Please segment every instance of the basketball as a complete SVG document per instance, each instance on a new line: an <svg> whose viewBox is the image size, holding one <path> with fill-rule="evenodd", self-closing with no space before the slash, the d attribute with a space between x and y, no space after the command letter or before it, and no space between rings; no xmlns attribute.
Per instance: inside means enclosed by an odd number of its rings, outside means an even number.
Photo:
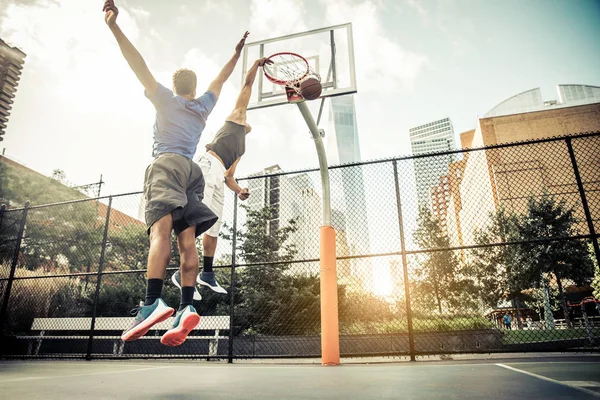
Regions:
<svg viewBox="0 0 600 400"><path fill-rule="evenodd" d="M301 83L300 88L300 92L303 97L307 100L313 100L318 99L322 92L322 86L318 79L314 78L309 78Z"/></svg>

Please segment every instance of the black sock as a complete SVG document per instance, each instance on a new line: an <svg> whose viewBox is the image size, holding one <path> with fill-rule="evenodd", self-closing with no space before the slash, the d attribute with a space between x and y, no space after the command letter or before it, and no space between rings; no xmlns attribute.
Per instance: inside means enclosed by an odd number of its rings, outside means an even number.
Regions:
<svg viewBox="0 0 600 400"><path fill-rule="evenodd" d="M154 278L147 280L147 290L144 305L151 305L161 296L163 285L163 280Z"/></svg>
<svg viewBox="0 0 600 400"><path fill-rule="evenodd" d="M214 256L211 257L205 256L203 258L203 272L209 272L207 273L213 272L213 264Z"/></svg>
<svg viewBox="0 0 600 400"><path fill-rule="evenodd" d="M190 286L192 287L182 287L181 290L181 301L180 305L179 310L183 310L186 306L191 305L193 305L193 297L195 290L195 286Z"/></svg>

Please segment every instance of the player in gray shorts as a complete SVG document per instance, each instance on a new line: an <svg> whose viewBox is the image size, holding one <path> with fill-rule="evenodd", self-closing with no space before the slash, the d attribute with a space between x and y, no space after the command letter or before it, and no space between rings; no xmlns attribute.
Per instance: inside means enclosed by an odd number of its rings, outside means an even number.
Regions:
<svg viewBox="0 0 600 400"><path fill-rule="evenodd" d="M183 69L176 71L173 77L173 91L156 82L143 58L123 33L117 24L118 10L113 0L109 0L104 3L105 21L115 37L125 59L145 89L145 95L153 104L156 110L156 118L154 128L153 161L146 170L144 185L145 214L150 241L150 246L147 265L147 289L145 303L136 309L137 315L131 327L120 336L125 341L135 340L147 333L152 326L170 317L176 311L165 304L161 297L163 283L171 251L171 232L175 231L180 255L180 270L183 283L180 306L175 316L172 328L162 336L161 343L170 346L180 345L186 340L187 336L197 325L200 318L192 304L196 277L198 273L198 255L195 239L212 226L219 218L202 202L205 184L201 169L192 160L207 119L215 105L224 83L231 74L241 54L247 36L247 32L236 46L234 54L201 97L196 97L196 76L193 71Z"/></svg>
<svg viewBox="0 0 600 400"><path fill-rule="evenodd" d="M232 113L227 117L223 127L219 130L210 144L206 145L207 152L197 161L206 180L203 202L218 216L218 220L210 229L206 231L202 239L203 253L202 273L196 279L197 283L207 287L218 293L227 294L226 290L219 285L215 278L213 270L213 262L216 249L219 231L222 224L222 219L224 200L224 187L226 186L237 194L240 200L246 200L249 196L248 188L241 188L234 179L234 174L241 157L245 152L245 136L252 130L246 121L247 107L249 103L253 84L259 67L263 66L265 62L270 63L266 58L261 58L255 62L246 75L243 87L239 95ZM171 277L174 284L181 288L181 275L177 272ZM202 299L197 289L194 294L194 299L198 300Z"/></svg>

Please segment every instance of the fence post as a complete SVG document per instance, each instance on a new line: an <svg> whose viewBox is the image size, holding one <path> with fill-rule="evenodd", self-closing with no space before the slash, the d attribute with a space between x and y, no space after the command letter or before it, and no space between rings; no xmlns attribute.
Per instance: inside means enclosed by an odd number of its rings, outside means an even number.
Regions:
<svg viewBox="0 0 600 400"><path fill-rule="evenodd" d="M6 204L2 204L2 206L0 208L0 230L1 230L5 213L7 208Z"/></svg>
<svg viewBox="0 0 600 400"><path fill-rule="evenodd" d="M394 179L396 195L399 229L402 259L404 281L406 305L407 324L408 328L410 357L411 361L416 361L415 354L414 335L412 323L412 317L410 291L408 278L407 259L406 254L405 239L403 223L402 205L401 201L397 167L397 161L394 159L393 164Z"/></svg>
<svg viewBox="0 0 600 400"><path fill-rule="evenodd" d="M109 196L109 201L107 209L102 244L97 275L97 279L94 300L92 313L92 317L90 329L90 333L88 341L86 360L91 360L91 356L93 344L95 324L96 320L96 314L98 301L104 262L107 240L109 223L112 204L112 196Z"/></svg>
<svg viewBox="0 0 600 400"><path fill-rule="evenodd" d="M8 304L18 260L27 217L29 206L29 202L26 202L24 207L14 252L11 265L11 269L4 293L4 297L0 311L0 333L2 332L5 323ZM4 346L5 340L2 340L2 349L1 354L4 354Z"/></svg>
<svg viewBox="0 0 600 400"><path fill-rule="evenodd" d="M238 199L237 194L234 193L234 208L233 231L232 244L231 267L230 290L230 323L229 330L228 353L228 363L233 363L233 351L234 329L234 318L235 274L236 257L236 253L237 225L237 215L238 211L237 202Z"/></svg>
<svg viewBox="0 0 600 400"><path fill-rule="evenodd" d="M566 138L566 142L568 149L578 187L581 198L581 200L585 215L591 238L597 262L600 267L600 248L593 223L587 200L585 191L580 174L578 167L577 161L575 156L572 144L572 137Z"/></svg>

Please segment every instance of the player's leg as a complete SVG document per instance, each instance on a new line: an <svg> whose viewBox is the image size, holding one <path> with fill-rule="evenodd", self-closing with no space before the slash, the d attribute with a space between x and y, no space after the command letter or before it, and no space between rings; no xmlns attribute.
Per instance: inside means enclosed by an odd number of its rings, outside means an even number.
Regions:
<svg viewBox="0 0 600 400"><path fill-rule="evenodd" d="M198 164L202 172L205 181L203 192L203 197L202 202L210 208L211 199L212 199L214 191L214 185L210 185L210 161L206 160L207 155L205 155L198 160ZM182 289L182 270L177 271L172 275L171 280L176 287ZM199 301L203 299L199 291L195 289L193 295L193 300ZM208 167L204 166L208 163ZM194 276L194 281L196 278ZM191 286L195 286L195 284Z"/></svg>
<svg viewBox="0 0 600 400"><path fill-rule="evenodd" d="M179 308L175 316L172 327L161 339L161 343L168 346L177 346L182 344L186 339L188 335L199 324L200 318L193 306L193 296L195 289L195 279L198 272L198 255L195 242L195 238L196 226L190 226L177 235L177 240L180 257L181 287L181 300Z"/></svg>
<svg viewBox="0 0 600 400"><path fill-rule="evenodd" d="M221 287L217 281L212 268L218 240L218 231L215 233L209 231L203 235L203 268L202 273L198 276L197 283L203 286L205 286L213 290L215 293L225 294L228 292L222 287Z"/></svg>
<svg viewBox="0 0 600 400"><path fill-rule="evenodd" d="M170 256L170 237L172 226L172 214L167 214L155 222L150 229L150 245L147 268L147 287L146 298L143 305L139 309L132 326L123 333L122 338L125 342L135 340L146 334L152 326L167 319L173 314L174 310L166 305L160 297L161 296L166 269Z"/></svg>
<svg viewBox="0 0 600 400"><path fill-rule="evenodd" d="M199 163L206 180L205 194L202 202L209 207L215 214L218 218L216 223L208 230L204 233L202 242L203 248L203 252L202 273L198 275L197 283L208 287L217 293L226 294L226 290L221 287L216 280L213 269L214 258L218 241L218 237L221 225L224 205L224 184L223 179L225 172L225 168L216 158L208 153Z"/></svg>

